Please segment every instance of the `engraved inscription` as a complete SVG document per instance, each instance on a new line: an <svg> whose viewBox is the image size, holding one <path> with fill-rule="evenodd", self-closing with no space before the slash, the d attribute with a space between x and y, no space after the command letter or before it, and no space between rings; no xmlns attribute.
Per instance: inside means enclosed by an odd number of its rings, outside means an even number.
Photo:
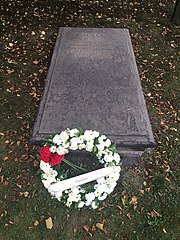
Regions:
<svg viewBox="0 0 180 240"><path fill-rule="evenodd" d="M105 58L112 59L112 54L111 50L104 49L106 50L102 51L102 50L100 51L96 50L96 51L92 49L85 51L83 50L85 49L71 49L66 52L70 53L73 57L77 58L81 58L98 59L103 59Z"/></svg>

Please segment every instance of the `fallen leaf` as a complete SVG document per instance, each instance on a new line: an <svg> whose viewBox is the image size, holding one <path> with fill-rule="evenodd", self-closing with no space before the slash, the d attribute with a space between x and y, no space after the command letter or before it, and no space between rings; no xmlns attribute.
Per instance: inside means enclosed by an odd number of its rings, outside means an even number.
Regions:
<svg viewBox="0 0 180 240"><path fill-rule="evenodd" d="M124 207L126 203L126 198L124 197L121 199L122 201Z"/></svg>
<svg viewBox="0 0 180 240"><path fill-rule="evenodd" d="M96 223L96 227L106 233L106 232L104 228L104 224L100 223Z"/></svg>
<svg viewBox="0 0 180 240"><path fill-rule="evenodd" d="M90 232L89 231L89 226L85 225L83 227L86 232L92 237L92 233Z"/></svg>
<svg viewBox="0 0 180 240"><path fill-rule="evenodd" d="M48 229L52 229L53 225L52 218L50 216L49 218L45 220L47 230Z"/></svg>
<svg viewBox="0 0 180 240"><path fill-rule="evenodd" d="M137 204L137 197L135 196L133 196L130 202L130 204L134 204L133 205Z"/></svg>
<svg viewBox="0 0 180 240"><path fill-rule="evenodd" d="M127 213L126 215L130 220L131 218L130 213Z"/></svg>
<svg viewBox="0 0 180 240"><path fill-rule="evenodd" d="M34 226L38 226L39 224L39 222L37 220L34 222Z"/></svg>

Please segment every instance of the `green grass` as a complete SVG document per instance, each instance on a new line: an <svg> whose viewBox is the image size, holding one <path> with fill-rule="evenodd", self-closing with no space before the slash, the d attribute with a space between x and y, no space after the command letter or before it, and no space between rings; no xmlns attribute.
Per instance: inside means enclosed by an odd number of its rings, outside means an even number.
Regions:
<svg viewBox="0 0 180 240"><path fill-rule="evenodd" d="M170 20L173 11L174 1L159 0L145 1L91 1L87 0L81 1L20 1L2 0L1 6L3 29L1 36L1 77L0 96L1 100L0 137L0 155L1 159L0 174L0 240L35 240L39 239L46 240L82 240L86 239L119 240L175 240L180 239L179 198L179 149L178 128L179 84L178 54L177 47L179 40L179 28L171 24ZM58 30L60 26L79 27L127 27L130 31L144 93L154 134L158 145L154 154L144 160L146 167L142 166L131 169L124 169L120 181L113 194L105 201L101 205L99 209L93 211L86 209L80 211L67 209L60 203L52 199L42 186L40 178L37 174L36 148L28 145L47 73ZM54 224L51 230L46 229L45 221L48 217L52 218ZM97 223L103 224L104 230L99 229Z"/></svg>

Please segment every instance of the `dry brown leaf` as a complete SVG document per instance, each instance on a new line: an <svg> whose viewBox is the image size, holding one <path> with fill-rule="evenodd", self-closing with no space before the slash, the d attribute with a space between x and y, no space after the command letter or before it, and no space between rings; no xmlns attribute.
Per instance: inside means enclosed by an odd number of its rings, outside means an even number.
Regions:
<svg viewBox="0 0 180 240"><path fill-rule="evenodd" d="M99 223L96 223L96 227L104 231L103 224Z"/></svg>
<svg viewBox="0 0 180 240"><path fill-rule="evenodd" d="M101 230L105 233L106 233L106 230L104 228L104 224L100 223L96 223L96 227Z"/></svg>
<svg viewBox="0 0 180 240"><path fill-rule="evenodd" d="M89 232L89 226L85 225L83 227L86 232Z"/></svg>
<svg viewBox="0 0 180 240"><path fill-rule="evenodd" d="M131 218L130 213L127 213L126 215L130 220Z"/></svg>
<svg viewBox="0 0 180 240"><path fill-rule="evenodd" d="M39 222L37 220L34 222L34 226L38 226L39 224Z"/></svg>
<svg viewBox="0 0 180 240"><path fill-rule="evenodd" d="M53 225L52 218L50 216L49 218L45 220L47 230L48 229L52 229Z"/></svg>
<svg viewBox="0 0 180 240"><path fill-rule="evenodd" d="M121 199L122 201L124 207L126 203L126 198L124 197Z"/></svg>
<svg viewBox="0 0 180 240"><path fill-rule="evenodd" d="M89 231L89 226L85 225L83 227L86 232L92 237L92 233L90 232Z"/></svg>
<svg viewBox="0 0 180 240"><path fill-rule="evenodd" d="M137 197L135 196L133 196L130 202L130 204L134 204L132 205L137 204Z"/></svg>

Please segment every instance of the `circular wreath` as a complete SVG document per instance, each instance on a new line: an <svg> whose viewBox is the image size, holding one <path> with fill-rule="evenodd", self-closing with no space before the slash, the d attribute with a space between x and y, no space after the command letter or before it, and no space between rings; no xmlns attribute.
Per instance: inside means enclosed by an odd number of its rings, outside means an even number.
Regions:
<svg viewBox="0 0 180 240"><path fill-rule="evenodd" d="M77 208L81 208L87 206L94 209L99 206L99 202L105 199L114 189L116 185L119 178L121 169L120 166L120 157L116 150L115 145L104 135L100 135L100 133L96 131L90 130L83 130L75 128L76 129L67 129L63 131L59 134L55 134L49 137L44 145L40 150L40 162L41 176L42 182L51 195L64 203L68 207L73 206ZM98 165L103 165L104 167L108 167L113 168L111 172L108 176L101 177L91 182L62 191L53 191L51 186L63 180L67 179L67 175L68 169L64 170L65 163L72 167L74 169L85 169L75 165L71 162L65 159L65 155L70 151L68 150L84 150L90 152L95 156L98 161Z"/></svg>

